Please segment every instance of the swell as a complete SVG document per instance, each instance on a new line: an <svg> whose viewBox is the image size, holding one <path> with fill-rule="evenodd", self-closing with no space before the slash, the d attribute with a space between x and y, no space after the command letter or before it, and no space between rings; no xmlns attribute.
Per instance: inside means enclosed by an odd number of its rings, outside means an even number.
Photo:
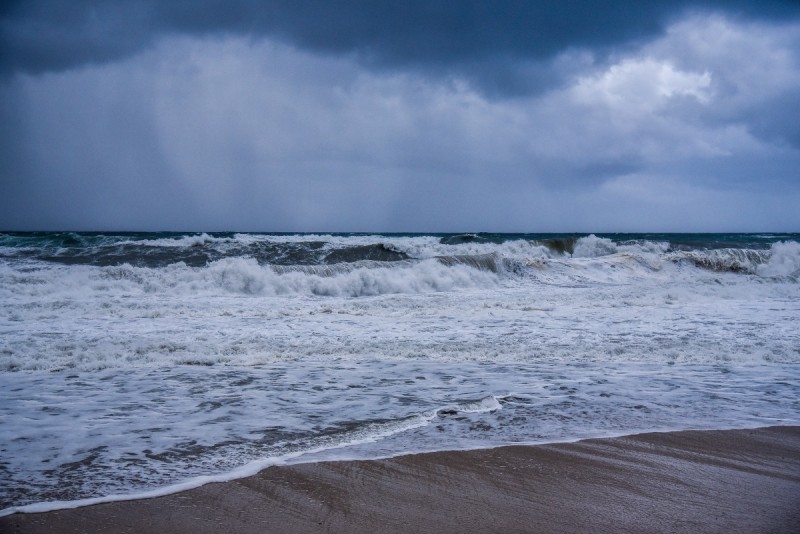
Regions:
<svg viewBox="0 0 800 534"><path fill-rule="evenodd" d="M497 254L491 253L490 254L438 256L436 258L440 263L446 266L465 265L479 270L497 273L502 270L502 260Z"/></svg>
<svg viewBox="0 0 800 534"><path fill-rule="evenodd" d="M613 235L471 234L431 235L281 234L119 234L113 235L67 232L41 233L0 233L0 258L34 260L73 265L115 266L129 264L134 266L159 268L178 263L200 268L225 258L251 258L263 265L326 265L366 261L402 261L410 259L494 254L517 260L566 257L598 257L619 252L662 254L672 252L699 267L744 272L753 271L748 266L764 261L755 254L729 261L730 251L765 251L778 242L798 241L798 235L757 234L617 234Z"/></svg>
<svg viewBox="0 0 800 534"><path fill-rule="evenodd" d="M578 237L571 237L567 238L555 238L536 241L537 244L540 244L545 247L550 251L558 255L573 254L575 245L578 241Z"/></svg>
<svg viewBox="0 0 800 534"><path fill-rule="evenodd" d="M348 247L334 250L325 255L323 262L328 264L345 263L363 261L367 260L372 261L384 261L382 262L408 260L409 256L402 252L394 250L383 243L364 245Z"/></svg>
<svg viewBox="0 0 800 534"><path fill-rule="evenodd" d="M181 247L168 247L146 243L125 243L103 244L94 246L27 248L2 255L7 258L18 258L70 265L115 266L127 264L132 266L157 268L179 263L194 267L202 267L225 258L253 258L260 264L283 265L304 265L350 263L368 260L375 261L400 261L410 258L407 254L392 249L383 244L361 245L332 249L323 241L309 241L301 243L279 243L261 241L245 244L222 242L201 242Z"/></svg>

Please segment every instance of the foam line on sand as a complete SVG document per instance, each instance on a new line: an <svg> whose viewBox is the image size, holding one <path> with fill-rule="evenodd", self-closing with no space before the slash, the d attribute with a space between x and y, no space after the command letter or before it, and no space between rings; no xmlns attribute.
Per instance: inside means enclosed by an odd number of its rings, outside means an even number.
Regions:
<svg viewBox="0 0 800 534"><path fill-rule="evenodd" d="M667 432L539 446L514 446L483 450L418 454L382 460L329 462L269 467L254 476L151 499L117 502L35 514L15 514L0 518L0 532L203 532L283 532L583 532L800 532L800 426L740 430Z"/></svg>

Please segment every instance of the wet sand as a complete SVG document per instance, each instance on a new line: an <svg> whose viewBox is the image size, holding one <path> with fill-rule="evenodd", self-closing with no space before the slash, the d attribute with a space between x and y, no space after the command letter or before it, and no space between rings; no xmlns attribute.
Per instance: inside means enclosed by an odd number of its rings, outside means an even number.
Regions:
<svg viewBox="0 0 800 534"><path fill-rule="evenodd" d="M152 499L118 502L37 514L16 514L0 518L0 533L79 532L303 533L316 532L374 533L379 532L506 532L800 532L800 427L773 427L754 430L700 431L643 434L619 438L589 440L568 444L505 447L475 451L421 454L376 461L328 462L268 468L252 477Z"/></svg>

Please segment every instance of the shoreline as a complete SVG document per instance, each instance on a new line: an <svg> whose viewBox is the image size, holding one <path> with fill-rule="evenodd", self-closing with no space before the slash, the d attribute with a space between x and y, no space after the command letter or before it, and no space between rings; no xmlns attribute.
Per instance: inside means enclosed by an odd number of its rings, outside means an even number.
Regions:
<svg viewBox="0 0 800 534"><path fill-rule="evenodd" d="M543 445L516 445L485 449L414 454L378 460L343 460L270 466L254 475L225 482L214 482L181 492L139 500L124 500L38 513L16 513L0 517L0 531L13 533L56 532L288 532L453 532L486 531L526 532L623 531L679 532L684 531L783 532L800 531L800 425L751 429L662 432Z"/></svg>
<svg viewBox="0 0 800 534"><path fill-rule="evenodd" d="M238 480L255 476L267 468L296 466L306 464L377 461L391 460L401 457L433 454L468 453L510 447L538 447L578 443L586 441L613 440L647 434L668 434L682 432L724 432L734 430L739 431L800 426L792 424L766 426L761 425L751 426L724 427L705 429L673 429L669 428L644 430L550 441L514 443L510 444L481 446L459 449L439 449L407 452L364 458L356 456L326 456L337 448L289 454L260 461L255 461L227 472L211 475L203 475L165 486L130 494L115 494L71 500L43 501L0 509L0 518L16 514L38 514L112 503L167 497L174 494L186 492L210 484L219 484L234 483Z"/></svg>

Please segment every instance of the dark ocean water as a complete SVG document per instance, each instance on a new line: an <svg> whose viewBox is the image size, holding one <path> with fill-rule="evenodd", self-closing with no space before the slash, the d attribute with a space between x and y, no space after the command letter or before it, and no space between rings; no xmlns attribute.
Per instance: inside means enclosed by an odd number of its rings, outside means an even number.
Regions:
<svg viewBox="0 0 800 534"><path fill-rule="evenodd" d="M590 234L496 234L492 233L440 234L327 234L191 233L10 232L0 234L0 258L23 258L68 264L80 264L104 266L127 264L143 267L159 267L180 262L190 266L204 266L223 258L244 257L256 259L259 264L282 265L315 265L362 261L394 261L412 259L411 255L400 246L392 246L391 241L430 239L441 245L452 245L454 250L466 245L490 247L507 243L527 243L533 246L543 246L553 254L573 254L576 243ZM662 245L663 252L698 252L723 249L761 251L767 250L775 243L783 241L800 241L800 234L595 234L599 238L625 247L648 243ZM439 252L448 252L447 247L442 247Z"/></svg>

